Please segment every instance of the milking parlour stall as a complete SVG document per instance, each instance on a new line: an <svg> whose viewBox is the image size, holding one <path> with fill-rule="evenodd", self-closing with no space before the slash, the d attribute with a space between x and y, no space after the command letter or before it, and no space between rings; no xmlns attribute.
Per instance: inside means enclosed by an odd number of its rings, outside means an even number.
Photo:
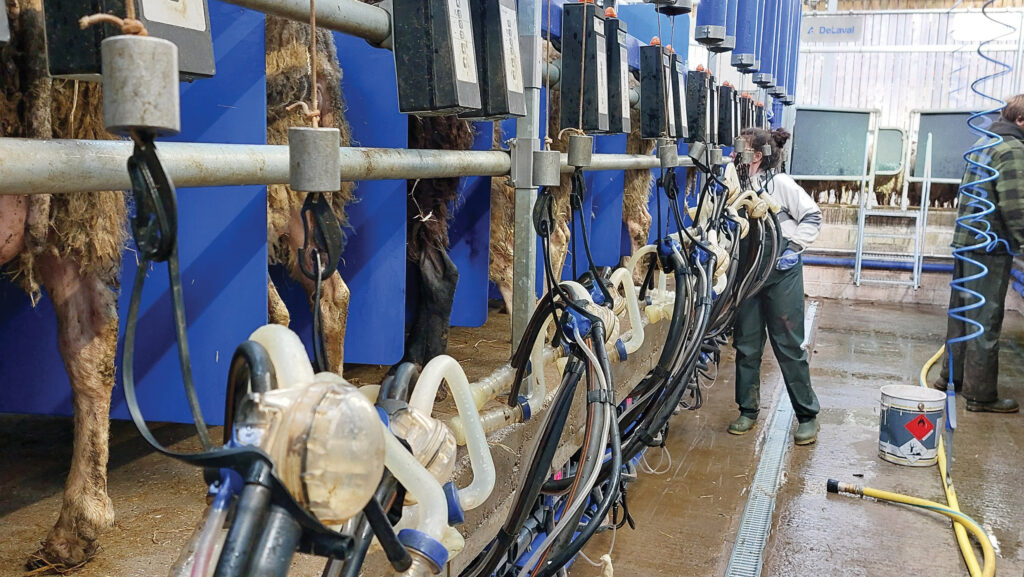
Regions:
<svg viewBox="0 0 1024 577"><path fill-rule="evenodd" d="M790 382L816 351L817 316L840 305L803 304L804 286L780 290L823 253L804 253L822 226L821 204L859 203L860 234L872 217L917 222L915 254L923 254L927 206L957 204L950 149L963 111L914 109L911 130L882 127L877 108L800 101L818 28L845 39L871 15L826 22L816 2L793 0L7 0L0 21L0 463L0 575L239 577L391 575L480 577L759 574L774 550L768 541L791 421L798 420L797 446L818 440L818 397L808 401ZM899 390L884 389L882 423L885 466L948 462L935 444L956 397L905 415ZM743 393L744 362L758 368L767 337L781 369L765 369L763 434L739 437L756 425L758 388ZM960 511L932 505L979 539L984 561L962 544L969 570L993 567L990 531ZM855 274L891 262L857 243ZM828 490L899 500L885 492L829 480ZM915 291L935 264L908 264ZM825 213L827 225L841 226L843 213Z"/></svg>

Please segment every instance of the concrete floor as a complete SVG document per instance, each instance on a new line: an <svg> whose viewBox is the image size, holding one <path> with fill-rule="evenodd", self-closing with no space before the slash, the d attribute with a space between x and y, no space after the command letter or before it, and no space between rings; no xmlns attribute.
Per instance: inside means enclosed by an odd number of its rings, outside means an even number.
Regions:
<svg viewBox="0 0 1024 577"><path fill-rule="evenodd" d="M879 576L899 575L903 568L915 575L967 575L949 523L943 517L888 504L825 493L826 479L831 478L945 502L937 467L913 468L891 464L878 458L879 387L886 384L916 384L919 369L944 340L945 318L943 308L824 301L811 366L813 384L821 403L821 431L816 446L789 448L762 575L774 577L814 575ZM630 505L639 529L618 531L612 556L615 569L620 575L724 575L757 460L768 410L762 411L759 436L731 437L724 430L736 413L732 397L732 359L722 365L722 375L701 412L677 416L668 445L674 461L670 474L659 476L642 475L630 490ZM1016 577L1024 572L1024 495L1018 478L1024 466L1024 415L967 414L960 399L955 447L956 459L953 473L963 511L983 524L998 544L997 575ZM1002 393L1023 400L1024 316L1007 313L1001 353ZM610 535L599 535L585 549L592 560L609 551ZM766 360L763 382L774 386L776 400L782 384L774 362ZM582 561L572 566L571 577L600 576L601 570Z"/></svg>
<svg viewBox="0 0 1024 577"><path fill-rule="evenodd" d="M966 575L949 526L943 519L915 510L824 493L827 477L937 499L943 497L936 468L912 469L883 462L877 458L878 387L890 383L916 383L917 370L942 341L945 320L942 308L896 307L828 301L823 304L811 374L822 405L822 429L817 446L791 447L762 575L891 575L898 572L938 575ZM760 450L762 430L744 437L729 436L724 429L734 416L731 354L725 355L718 383L708 391L705 408L675 417L667 446L671 467L656 448L648 457L650 465L667 471L657 476L643 474L629 489L629 506L638 530L618 530L612 555L618 575L720 575L724 572ZM202 482L197 470L151 453L128 422L112 424L109 489L118 515L117 525L103 537L103 550L78 576L164 576L203 510ZM70 420L0 415L0 576L23 575L21 567L56 518L72 442ZM1024 464L1024 417L966 413L961 410L954 473L963 510L982 522L998 541L998 575L1017 577L1024 569L1024 494L1015 478ZM1008 313L1002 355L1003 392L1023 400L1024 316ZM507 345L470 331L453 330L454 356L474 360L474 370L507 354ZM185 427L167 425L157 428L160 439L184 451L196 448ZM773 361L765 361L765 393L777 398L781 383ZM317 576L324 562L305 557L296 561L293 575ZM598 535L585 549L593 560L608 552L612 535ZM582 560L569 571L573 577L601 574ZM370 382L375 369L365 367L358 375Z"/></svg>

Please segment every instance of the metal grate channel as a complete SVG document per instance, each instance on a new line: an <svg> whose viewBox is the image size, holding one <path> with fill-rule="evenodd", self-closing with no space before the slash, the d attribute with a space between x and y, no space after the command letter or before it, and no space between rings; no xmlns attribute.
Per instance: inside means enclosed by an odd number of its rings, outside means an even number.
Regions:
<svg viewBox="0 0 1024 577"><path fill-rule="evenodd" d="M761 575L764 551L770 532L783 461L789 446L789 432L794 413L792 406L786 394L781 392L770 421L768 432L756 473L748 493L748 498L726 572L726 577L757 577ZM818 306L818 302L811 302L805 314L805 338L802 349L813 350L813 336Z"/></svg>

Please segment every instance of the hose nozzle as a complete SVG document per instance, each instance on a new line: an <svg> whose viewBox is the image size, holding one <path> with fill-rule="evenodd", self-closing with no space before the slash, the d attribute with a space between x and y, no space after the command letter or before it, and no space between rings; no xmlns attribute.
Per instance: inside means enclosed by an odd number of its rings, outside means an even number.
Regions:
<svg viewBox="0 0 1024 577"><path fill-rule="evenodd" d="M826 487L828 493L838 494L839 493L847 493L860 496L864 496L864 492L862 486L840 482L836 479L828 479Z"/></svg>

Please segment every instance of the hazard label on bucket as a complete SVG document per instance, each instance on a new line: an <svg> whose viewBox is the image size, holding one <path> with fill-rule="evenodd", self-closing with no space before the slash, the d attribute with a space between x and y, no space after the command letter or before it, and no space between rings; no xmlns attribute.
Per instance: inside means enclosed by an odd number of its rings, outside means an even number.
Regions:
<svg viewBox="0 0 1024 577"><path fill-rule="evenodd" d="M911 439L899 447L899 452L909 463L913 464L918 460L925 456L926 448L921 442L916 439Z"/></svg>
<svg viewBox="0 0 1024 577"><path fill-rule="evenodd" d="M905 427L917 440L922 441L930 436L935 428L931 421L923 413L908 422Z"/></svg>

